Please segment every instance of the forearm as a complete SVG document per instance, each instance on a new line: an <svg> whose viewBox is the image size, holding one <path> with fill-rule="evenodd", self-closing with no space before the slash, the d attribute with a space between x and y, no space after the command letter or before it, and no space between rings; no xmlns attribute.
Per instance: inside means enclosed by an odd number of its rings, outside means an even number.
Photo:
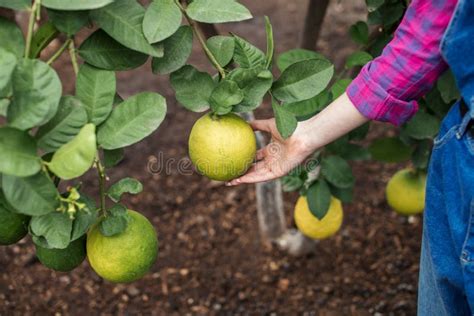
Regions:
<svg viewBox="0 0 474 316"><path fill-rule="evenodd" d="M368 119L360 113L348 97L345 92L317 115L310 119L299 123L291 138L300 143L302 149L307 156L322 147L344 135L368 121Z"/></svg>

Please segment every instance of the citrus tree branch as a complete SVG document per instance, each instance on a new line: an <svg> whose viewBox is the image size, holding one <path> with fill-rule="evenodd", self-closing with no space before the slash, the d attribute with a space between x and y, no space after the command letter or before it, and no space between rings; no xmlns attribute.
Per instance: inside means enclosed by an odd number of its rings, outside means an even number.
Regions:
<svg viewBox="0 0 474 316"><path fill-rule="evenodd" d="M36 18L38 13L38 9L41 5L39 0L34 0L32 6L30 10L30 14L29 19L27 33L25 49L24 58L28 58L31 48L31 44L33 33L34 26Z"/></svg>
<svg viewBox="0 0 474 316"><path fill-rule="evenodd" d="M68 47L70 45L71 39L66 40L64 43L54 54L47 62L48 65L50 65L56 61Z"/></svg>
<svg viewBox="0 0 474 316"><path fill-rule="evenodd" d="M79 68L77 59L75 46L74 41L72 38L69 43L68 48L72 64L76 77L79 71Z"/></svg>
<svg viewBox="0 0 474 316"><path fill-rule="evenodd" d="M106 178L105 169L102 164L100 160L99 154L97 152L96 161L95 159L96 166L98 173L99 182L100 200L100 212L103 216L107 214L106 210L105 201L105 186Z"/></svg>
<svg viewBox="0 0 474 316"><path fill-rule="evenodd" d="M195 21L189 17L185 9L179 0L175 0L176 5L179 7L186 19L196 35L201 46L209 60L218 71L221 77L221 78L225 78L225 72L215 57L209 49L206 43L206 41L196 21Z"/></svg>

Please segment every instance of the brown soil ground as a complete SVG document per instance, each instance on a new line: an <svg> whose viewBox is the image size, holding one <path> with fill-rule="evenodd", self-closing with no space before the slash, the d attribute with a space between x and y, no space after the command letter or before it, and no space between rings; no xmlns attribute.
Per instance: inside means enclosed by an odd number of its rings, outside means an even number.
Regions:
<svg viewBox="0 0 474 316"><path fill-rule="evenodd" d="M318 244L316 253L300 258L291 257L277 250L262 247L257 226L255 194L253 185L227 189L196 174L181 175L175 165L167 173L153 174L148 169L149 160L162 155L166 161L186 159L187 136L198 115L187 112L176 104L166 78L152 75L147 65L131 73L120 73L119 92L125 97L147 90L156 91L167 97L169 110L166 120L155 134L127 150L125 161L109 174L111 181L124 176L136 177L144 183L144 192L126 201L130 208L143 212L155 225L160 241L160 251L157 263L145 278L130 285L117 285L106 282L95 275L86 262L69 274L56 273L45 268L35 260L32 243L28 238L14 246L0 248L0 315L218 315L415 315L416 293L421 230L421 217L409 222L390 211L384 199L384 187L389 178L400 166L366 162L353 164L357 179L354 202L345 206L345 222L339 234ZM264 47L263 15L269 15L274 24L277 53L297 46L307 1L246 1L257 19L248 22L220 27L220 32L233 31ZM364 1L332 1L318 49L340 65L353 48L346 34L350 24L364 17ZM62 60L57 65L68 93L73 93L72 71ZM285 194L285 209L288 215L288 224L292 226L291 215L297 194ZM97 195L95 174L88 174L83 183L90 193ZM393 132L387 125L374 125L370 137ZM209 67L196 47L197 56L190 61L202 68ZM272 115L267 104L256 113L259 118Z"/></svg>

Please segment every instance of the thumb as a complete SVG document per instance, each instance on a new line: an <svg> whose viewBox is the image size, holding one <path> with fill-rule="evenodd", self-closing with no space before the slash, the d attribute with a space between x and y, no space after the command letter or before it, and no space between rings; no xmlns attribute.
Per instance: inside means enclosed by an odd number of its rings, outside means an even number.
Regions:
<svg viewBox="0 0 474 316"><path fill-rule="evenodd" d="M262 131L266 132L271 133L272 129L273 119L268 119L264 120L255 120L250 122L251 127L256 131Z"/></svg>

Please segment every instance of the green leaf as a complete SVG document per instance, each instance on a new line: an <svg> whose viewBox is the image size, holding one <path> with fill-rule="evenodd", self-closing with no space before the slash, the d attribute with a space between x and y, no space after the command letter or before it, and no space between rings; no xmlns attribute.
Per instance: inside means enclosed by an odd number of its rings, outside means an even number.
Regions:
<svg viewBox="0 0 474 316"><path fill-rule="evenodd" d="M272 90L274 97L285 102L295 102L312 98L326 88L333 75L334 69L333 65L328 60L315 59L311 59L295 63L285 69L278 80L273 85Z"/></svg>
<svg viewBox="0 0 474 316"><path fill-rule="evenodd" d="M373 57L368 53L364 51L356 51L349 56L346 61L345 68L349 68L357 66L363 66L373 59Z"/></svg>
<svg viewBox="0 0 474 316"><path fill-rule="evenodd" d="M431 110L437 115L437 117L441 119L445 117L451 107L451 102L449 103L445 103L441 96L440 92L439 91L435 86L431 91L426 94L425 97L426 106Z"/></svg>
<svg viewBox="0 0 474 316"><path fill-rule="evenodd" d="M325 146L330 152L339 156L347 160L367 160L371 158L370 152L365 148L359 145L355 144L349 143L347 137L343 137Z"/></svg>
<svg viewBox="0 0 474 316"><path fill-rule="evenodd" d="M175 0L153 0L146 11L143 22L143 32L149 43L154 43L159 42L169 37L177 31L181 24L182 19L182 15L181 11L174 1Z"/></svg>
<svg viewBox="0 0 474 316"><path fill-rule="evenodd" d="M211 108L213 112L219 115L223 115L228 113L232 110L232 106L240 103L244 99L244 94L235 81L229 80L224 80L219 83L215 88L211 94L210 98L210 102Z"/></svg>
<svg viewBox="0 0 474 316"><path fill-rule="evenodd" d="M358 21L350 27L349 32L351 39L355 42L362 45L366 45L368 44L369 36L369 29L367 23L366 23L362 21Z"/></svg>
<svg viewBox="0 0 474 316"><path fill-rule="evenodd" d="M113 102L116 90L116 79L114 71L102 70L86 64L83 64L80 68L77 78L76 85L76 95L81 100L85 107L89 118L89 122L99 125L106 120L112 110Z"/></svg>
<svg viewBox="0 0 474 316"><path fill-rule="evenodd" d="M445 103L449 103L460 98L460 94L456 84L455 78L453 74L450 70L448 70L438 79L437 83L437 87L441 95L441 96Z"/></svg>
<svg viewBox="0 0 474 316"><path fill-rule="evenodd" d="M267 70L261 70L262 66L257 68L238 68L229 73L228 79L235 81L244 94L243 100L238 104L233 107L232 111L237 112L248 112L253 110L261 104L265 95L271 87L273 82L273 78L271 72Z"/></svg>
<svg viewBox="0 0 474 316"><path fill-rule="evenodd" d="M46 124L39 128L35 136L39 147L43 149L46 153L55 151L63 145L70 141L73 137L77 135L82 127L87 123L87 113L83 104L76 98L72 96L65 96L61 98L59 109L55 116Z"/></svg>
<svg viewBox="0 0 474 316"><path fill-rule="evenodd" d="M71 241L77 240L85 234L92 225L96 222L98 213L94 200L80 192L81 196L78 202L82 203L86 206L83 209L79 210L75 213L72 229L71 236Z"/></svg>
<svg viewBox="0 0 474 316"><path fill-rule="evenodd" d="M367 8L369 12L372 12L376 10L384 4L385 0L366 0L366 2Z"/></svg>
<svg viewBox="0 0 474 316"><path fill-rule="evenodd" d="M13 54L19 58L23 56L25 48L25 43L23 34L21 30L15 23L10 21L6 18L0 17L0 36L1 40L0 43L0 47L1 47Z"/></svg>
<svg viewBox="0 0 474 316"><path fill-rule="evenodd" d="M426 170L428 166L431 152L431 148L432 142L429 140L426 140L419 142L412 155L412 161L415 168L420 169Z"/></svg>
<svg viewBox="0 0 474 316"><path fill-rule="evenodd" d="M277 65L280 71L282 72L287 68L293 64L302 61L312 59L327 59L323 55L316 52L304 49L294 49L283 53L278 57L277 61Z"/></svg>
<svg viewBox="0 0 474 316"><path fill-rule="evenodd" d="M14 54L8 51L1 47L0 48L0 91L3 91L9 88L11 81L12 75L16 65L17 61L17 60Z"/></svg>
<svg viewBox="0 0 474 316"><path fill-rule="evenodd" d="M383 50L393 38L393 34L386 34L382 33L382 34L375 38L368 49L368 51L371 55L375 57L380 56Z"/></svg>
<svg viewBox="0 0 474 316"><path fill-rule="evenodd" d="M119 202L121 198L124 193L137 194L141 192L142 192L143 188L142 184L137 180L133 178L124 178L112 185L109 189L107 193L111 200L115 202Z"/></svg>
<svg viewBox="0 0 474 316"><path fill-rule="evenodd" d="M104 164L105 168L111 168L113 167L122 161L124 157L124 152L123 148L117 148L119 149L109 150L103 150L104 158Z"/></svg>
<svg viewBox="0 0 474 316"><path fill-rule="evenodd" d="M38 125L42 125L50 120L55 114L57 110L62 91L61 83L58 76L54 70L45 63L39 60L24 59L19 61L17 66L13 73L12 80L13 96L13 100L8 109L7 117L10 125L19 129L25 130Z"/></svg>
<svg viewBox="0 0 474 316"><path fill-rule="evenodd" d="M353 130L348 134L349 140L363 140L366 136L369 131L370 127L370 122L368 122Z"/></svg>
<svg viewBox="0 0 474 316"><path fill-rule="evenodd" d="M352 202L353 198L353 187L345 188L339 188L330 184L329 185L331 195L335 197L344 203L348 203Z"/></svg>
<svg viewBox="0 0 474 316"><path fill-rule="evenodd" d="M276 123L277 128L281 136L285 139L289 137L293 133L297 126L297 121L293 113L292 113L279 104L274 100L272 100L272 106Z"/></svg>
<svg viewBox="0 0 474 316"><path fill-rule="evenodd" d="M72 140L61 147L55 152L50 163L48 165L49 169L61 179L68 180L79 177L89 170L93 163L97 152L96 144L95 125L91 123L84 125L80 131Z"/></svg>
<svg viewBox="0 0 474 316"><path fill-rule="evenodd" d="M53 212L48 214L40 216L35 216L31 218L30 225L30 229L33 235L37 237L41 237L45 239L47 243L50 248L63 249L67 247L71 241L72 221L67 213L59 212Z"/></svg>
<svg viewBox="0 0 474 316"><path fill-rule="evenodd" d="M7 112L7 109L10 103L10 100L6 98L2 99L0 99L0 116L6 116Z"/></svg>
<svg viewBox="0 0 474 316"><path fill-rule="evenodd" d="M282 187L284 192L290 192L299 190L304 186L304 182L299 175L287 175L289 176L284 176L282 179Z"/></svg>
<svg viewBox="0 0 474 316"><path fill-rule="evenodd" d="M352 81L352 79L351 79L345 78L347 79L341 79L334 83L332 87L331 86L331 91L332 99L334 100L343 94Z"/></svg>
<svg viewBox="0 0 474 316"><path fill-rule="evenodd" d="M131 97L117 106L104 124L100 126L98 133L98 143L105 149L116 149L130 145L140 141L149 135L159 127L165 116L166 112L166 100L160 95L156 93L144 92Z"/></svg>
<svg viewBox="0 0 474 316"><path fill-rule="evenodd" d="M78 51L80 56L89 64L102 69L120 71L134 69L144 64L148 60L148 55L135 51L124 46L115 40L102 30L100 29L93 33L83 42Z"/></svg>
<svg viewBox="0 0 474 316"><path fill-rule="evenodd" d="M346 160L338 156L329 156L324 158L321 162L321 172L330 183L339 188L348 188L354 185L354 179L351 168Z"/></svg>
<svg viewBox="0 0 474 316"><path fill-rule="evenodd" d="M163 42L164 50L164 56L160 58L153 58L152 69L154 73L167 74L179 69L185 64L191 53L193 41L193 32L191 27L186 25L180 27L174 34Z"/></svg>
<svg viewBox="0 0 474 316"><path fill-rule="evenodd" d="M46 7L51 9L64 10L64 11L69 10L73 11L80 10L88 10L97 9L105 6L115 1L113 0L79 0L81 1L73 0L42 0L41 4Z"/></svg>
<svg viewBox="0 0 474 316"><path fill-rule="evenodd" d="M320 220L324 218L329 208L331 200L331 195L329 187L327 183L323 179L319 179L312 184L308 189L307 194L307 200L310 212L317 218Z"/></svg>
<svg viewBox="0 0 474 316"><path fill-rule="evenodd" d="M235 49L233 59L240 67L245 68L252 68L264 65L266 61L264 53L261 50L242 38L236 35L233 35L235 39Z"/></svg>
<svg viewBox="0 0 474 316"><path fill-rule="evenodd" d="M287 103L282 106L295 115L298 120L305 120L319 112L323 109L330 103L331 99L330 95L325 89L321 93L309 99L292 103Z"/></svg>
<svg viewBox="0 0 474 316"><path fill-rule="evenodd" d="M385 3L379 7L375 10L369 11L367 22L372 25L380 24L386 29L388 29L398 22L403 16L405 9L405 3L401 1L390 1Z"/></svg>
<svg viewBox="0 0 474 316"><path fill-rule="evenodd" d="M156 57L163 57L163 46L159 43L150 45L143 34L142 25L145 13L145 9L140 4L135 1L123 0L117 0L112 3L100 9L91 12L91 18L108 34L117 41L127 47L140 52Z"/></svg>
<svg viewBox="0 0 474 316"><path fill-rule="evenodd" d="M223 67L229 64L232 59L234 53L235 47L235 42L234 38L227 36L223 36L219 35L211 37L207 41L207 45L209 49L216 59L221 66Z"/></svg>
<svg viewBox="0 0 474 316"><path fill-rule="evenodd" d="M36 154L37 148L34 140L28 133L9 127L0 127L0 173L23 177L32 175L38 172L41 168L41 162L39 158Z"/></svg>
<svg viewBox="0 0 474 316"><path fill-rule="evenodd" d="M220 23L242 21L252 18L252 16L248 9L234 0L194 0L189 5L186 11L190 18L197 21L207 23Z"/></svg>
<svg viewBox="0 0 474 316"><path fill-rule="evenodd" d="M431 139L435 137L439 130L440 122L438 118L432 115L426 113L422 111L418 111L415 115L403 128L404 132L409 136L415 139L421 140L422 139Z"/></svg>
<svg viewBox="0 0 474 316"><path fill-rule="evenodd" d="M400 162L407 161L410 157L412 151L410 147L406 145L398 138L386 137L388 138L381 138L373 141L369 148L371 154L373 159L385 162Z"/></svg>
<svg viewBox="0 0 474 316"><path fill-rule="evenodd" d="M271 67L273 59L274 51L274 44L273 29L269 19L268 16L265 16L265 25L267 42L266 63L266 68L268 69Z"/></svg>
<svg viewBox="0 0 474 316"><path fill-rule="evenodd" d="M115 204L112 208L108 210L108 216L104 217L101 221L99 225L100 232L105 236L110 237L121 233L125 231L130 220L126 207L120 204Z"/></svg>
<svg viewBox="0 0 474 316"><path fill-rule="evenodd" d="M190 65L186 65L177 71L172 73L170 77L171 84L176 93L176 98L185 108L194 112L202 112L210 108L209 100L212 92L216 84L208 73L199 71Z"/></svg>
<svg viewBox="0 0 474 316"><path fill-rule="evenodd" d="M4 174L2 177L2 187L6 200L17 210L23 214L34 216L44 215L55 211L59 204L58 197L59 195L54 184L46 174L42 172L41 172L29 177L17 177Z"/></svg>
<svg viewBox="0 0 474 316"><path fill-rule="evenodd" d="M55 27L53 23L48 21L43 23L33 35L32 37L30 53L29 54L29 58L34 59L39 57L44 49L60 34L59 30Z"/></svg>
<svg viewBox="0 0 474 316"><path fill-rule="evenodd" d="M51 21L54 25L59 31L71 36L75 34L83 27L88 24L89 20L89 11L60 11L48 9L48 16Z"/></svg>
<svg viewBox="0 0 474 316"><path fill-rule="evenodd" d="M31 0L0 0L0 7L9 8L9 9L18 10L29 10L31 7Z"/></svg>

